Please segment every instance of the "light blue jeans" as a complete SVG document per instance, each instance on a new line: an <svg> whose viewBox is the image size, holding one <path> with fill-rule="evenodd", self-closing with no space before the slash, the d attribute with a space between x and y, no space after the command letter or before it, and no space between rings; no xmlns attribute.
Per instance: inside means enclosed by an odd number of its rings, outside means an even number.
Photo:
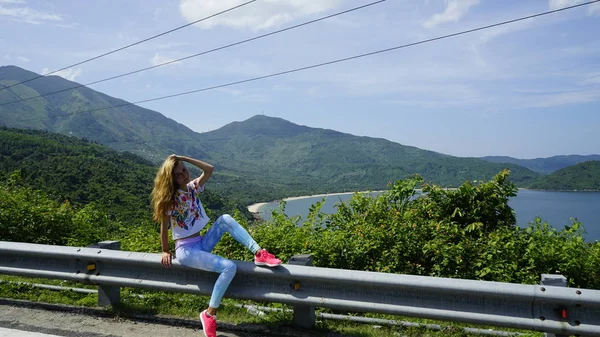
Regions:
<svg viewBox="0 0 600 337"><path fill-rule="evenodd" d="M198 236L186 239L182 239L176 242L176 258L182 265L203 270L220 273L213 289L210 301L209 306L215 308L219 307L223 296L231 281L236 273L237 267L232 261L217 255L211 253L225 232L227 232L238 242L247 248L254 254L260 249L256 242L242 226L229 215L227 214L218 218L204 236Z"/></svg>

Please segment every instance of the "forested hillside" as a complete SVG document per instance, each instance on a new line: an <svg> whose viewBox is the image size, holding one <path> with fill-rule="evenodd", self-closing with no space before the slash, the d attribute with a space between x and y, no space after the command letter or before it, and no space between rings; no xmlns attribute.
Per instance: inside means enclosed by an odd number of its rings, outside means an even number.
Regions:
<svg viewBox="0 0 600 337"><path fill-rule="evenodd" d="M524 159L519 159L511 157L501 156L491 156L483 157L480 159L496 163L508 163L522 166L539 173L544 174L550 174L560 169L587 161L600 160L600 155L560 155L546 158Z"/></svg>
<svg viewBox="0 0 600 337"><path fill-rule="evenodd" d="M67 201L75 207L83 207L92 203L105 212L113 220L135 225L151 218L150 197L153 186L153 180L157 169L156 165L136 155L125 152L119 152L89 141L47 132L1 128L0 133L0 179L5 181L11 177L20 185L31 189L44 191L51 199L61 202ZM228 201L208 188L203 198L206 206L218 213L236 209L247 212L244 206Z"/></svg>
<svg viewBox="0 0 600 337"><path fill-rule="evenodd" d="M547 176L542 177L530 186L532 189L553 190L578 190L582 191L589 190L600 191L600 161L589 161L561 169Z"/></svg>
<svg viewBox="0 0 600 337"><path fill-rule="evenodd" d="M285 197L318 193L386 189L389 182L419 174L427 181L449 187L456 187L467 181L488 180L505 167L511 169L511 179L520 186L527 186L540 175L519 165L492 163L476 158L459 158L396 143L388 140L370 137L361 137L336 131L299 125L283 119L258 115L243 121L233 122L210 132L198 133L155 111L132 105L126 102L56 76L48 76L0 91L0 126L37 129L85 138L113 149L135 153L157 164L170 154L175 153L206 160L217 168L213 187L228 197L244 203L273 200ZM10 85L38 75L32 72L13 66L0 67L0 85ZM51 95L47 94L61 90L65 91Z"/></svg>

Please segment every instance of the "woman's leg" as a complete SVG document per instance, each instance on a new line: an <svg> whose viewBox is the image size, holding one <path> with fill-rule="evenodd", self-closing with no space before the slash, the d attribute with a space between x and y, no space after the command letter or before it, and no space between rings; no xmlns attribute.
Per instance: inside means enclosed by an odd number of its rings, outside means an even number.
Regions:
<svg viewBox="0 0 600 337"><path fill-rule="evenodd" d="M177 260L183 265L190 267L208 271L216 272L220 274L214 286L209 305L211 309L216 309L220 306L221 300L231 281L235 275L238 267L231 261L222 257L206 252L203 243L197 242L199 243L181 247L177 251Z"/></svg>
<svg viewBox="0 0 600 337"><path fill-rule="evenodd" d="M259 245L256 242L242 226L234 219L230 215L226 214L218 218L209 230L205 234L202 242L203 250L207 252L211 252L220 240L224 233L228 233L238 242L250 250L255 255L260 249Z"/></svg>
<svg viewBox="0 0 600 337"><path fill-rule="evenodd" d="M212 251L225 232L230 233L235 240L250 250L254 255L254 263L259 266L275 267L281 264L281 260L276 258L274 255L261 248L245 229L230 216L226 214L218 218L213 225L207 232L203 239L203 248L207 251Z"/></svg>

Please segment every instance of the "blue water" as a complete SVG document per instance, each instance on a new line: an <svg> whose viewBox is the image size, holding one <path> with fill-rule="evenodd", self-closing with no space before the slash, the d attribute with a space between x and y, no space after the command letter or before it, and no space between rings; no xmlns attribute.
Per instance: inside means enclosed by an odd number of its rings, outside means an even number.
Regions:
<svg viewBox="0 0 600 337"><path fill-rule="evenodd" d="M525 226L537 216L548 222L553 228L562 229L566 225L572 224L570 218L575 218L582 222L587 233L585 237L587 241L593 241L600 240L600 192L554 192L523 190L519 190L518 195L509 201L509 205L514 209L518 225ZM306 216L311 205L321 200L324 197L307 198L287 201L285 213L289 216L301 215L302 217ZM326 200L321 210L329 214L336 212L335 204L341 201L345 201L352 197L352 193L325 197ZM271 220L271 211L279 207L279 202L272 202L258 209L261 217L266 220ZM378 191L370 194L377 195Z"/></svg>

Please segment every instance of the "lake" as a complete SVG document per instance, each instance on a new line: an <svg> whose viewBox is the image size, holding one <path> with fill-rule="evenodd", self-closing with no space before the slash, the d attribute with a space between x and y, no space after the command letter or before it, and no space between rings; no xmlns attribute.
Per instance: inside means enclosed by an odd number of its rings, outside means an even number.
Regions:
<svg viewBox="0 0 600 337"><path fill-rule="evenodd" d="M538 215L556 229L562 229L564 225L569 225L571 217L576 218L583 224L587 232L586 241L593 241L600 240L600 192L558 192L536 191L520 189L517 196L512 198L508 203L516 213L517 223L521 226L525 226ZM303 217L307 214L310 206L325 197L308 197L288 200L285 213L289 216L301 215ZM326 200L321 210L326 213L335 213L335 203L348 200L353 194L344 194L325 196ZM279 202L266 203L258 209L259 215L266 220L271 220L271 211L279 207ZM377 195L381 192L372 192L371 195Z"/></svg>

